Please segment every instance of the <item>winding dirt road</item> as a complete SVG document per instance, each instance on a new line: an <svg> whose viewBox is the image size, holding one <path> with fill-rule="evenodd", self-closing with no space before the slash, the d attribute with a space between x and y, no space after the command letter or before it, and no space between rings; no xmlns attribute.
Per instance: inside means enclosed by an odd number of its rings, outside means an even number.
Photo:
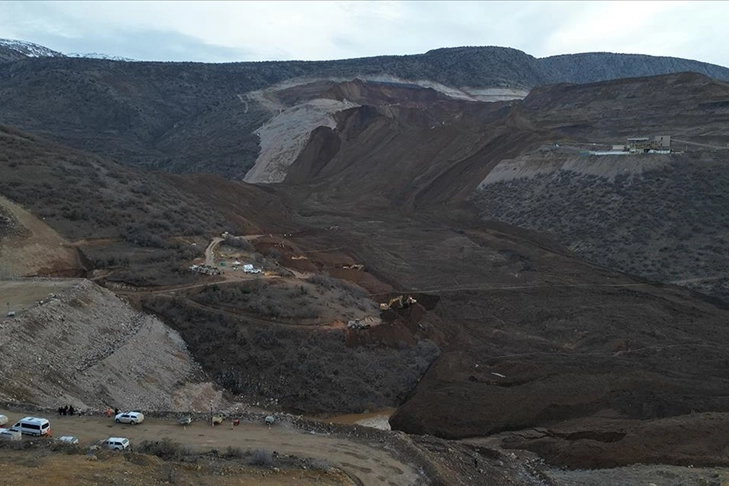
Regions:
<svg viewBox="0 0 729 486"><path fill-rule="evenodd" d="M214 257L214 251L216 247L220 242L224 241L224 239L220 237L214 237L211 241L205 250L205 265L210 266L215 266Z"/></svg>
<svg viewBox="0 0 729 486"><path fill-rule="evenodd" d="M188 426L180 426L173 420L148 418L141 424L133 426L113 423L113 419L105 417L44 415L50 420L54 437L73 435L78 438L82 446L90 446L110 436L128 437L133 447L145 440L153 441L167 438L198 451L223 450L229 446L246 450L264 449L273 452L320 460L340 469L362 485L383 486L409 486L429 483L414 466L397 457L395 452L385 444L361 438L350 438L301 430L279 423L270 427L256 423L242 423L234 428L230 422L212 428L208 423L194 422ZM23 413L0 409L0 414L8 416L10 424L25 416L38 414L33 412Z"/></svg>

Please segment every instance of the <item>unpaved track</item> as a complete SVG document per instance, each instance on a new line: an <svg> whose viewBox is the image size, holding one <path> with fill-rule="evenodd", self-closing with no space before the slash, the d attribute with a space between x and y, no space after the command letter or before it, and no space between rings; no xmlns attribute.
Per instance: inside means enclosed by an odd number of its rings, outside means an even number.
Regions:
<svg viewBox="0 0 729 486"><path fill-rule="evenodd" d="M135 426L117 424L107 417L42 415L50 420L53 436L72 435L77 436L82 446L89 446L110 436L128 437L133 447L145 440L154 441L167 437L176 442L200 451L215 449L223 451L229 446L246 450L264 449L273 452L321 460L344 471L363 485L409 486L428 483L413 466L396 457L394 452L384 444L371 442L364 439L349 439L332 435L314 434L281 424L270 427L263 424L242 423L235 428L228 422L214 428L207 423L195 422L185 428L172 420L150 418ZM37 412L20 413L0 409L0 414L7 415L11 424L26 415L36 415Z"/></svg>
<svg viewBox="0 0 729 486"><path fill-rule="evenodd" d="M212 239L205 251L205 265L210 266L215 266L214 257L214 249L219 243L223 241L223 238L217 237Z"/></svg>
<svg viewBox="0 0 729 486"><path fill-rule="evenodd" d="M28 309L36 305L38 301L48 298L50 293L59 293L84 280L81 279L20 279L16 280L0 280L0 304L2 304L0 311L14 311L20 315L20 312ZM6 312L3 312L0 316L4 316Z"/></svg>

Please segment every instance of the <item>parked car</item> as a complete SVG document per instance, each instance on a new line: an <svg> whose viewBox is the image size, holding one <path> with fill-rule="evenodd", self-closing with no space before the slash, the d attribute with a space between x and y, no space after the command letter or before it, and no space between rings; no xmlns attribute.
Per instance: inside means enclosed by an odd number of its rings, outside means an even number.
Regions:
<svg viewBox="0 0 729 486"><path fill-rule="evenodd" d="M130 444L129 439L125 438L117 437L110 437L102 443L102 447L112 450L125 450L129 448Z"/></svg>
<svg viewBox="0 0 729 486"><path fill-rule="evenodd" d="M79 442L78 438L74 436L62 436L57 439L60 442L70 444L78 444Z"/></svg>
<svg viewBox="0 0 729 486"><path fill-rule="evenodd" d="M10 428L11 430L18 431L23 434L37 436L42 436L46 435L50 436L51 431L49 422L46 418L30 417L24 417Z"/></svg>
<svg viewBox="0 0 729 486"><path fill-rule="evenodd" d="M127 423L133 425L140 423L144 421L144 415L140 412L123 412L115 415L115 423Z"/></svg>
<svg viewBox="0 0 729 486"><path fill-rule="evenodd" d="M0 428L0 440L7 440L14 441L21 440L22 435L19 431L15 431L10 429Z"/></svg>

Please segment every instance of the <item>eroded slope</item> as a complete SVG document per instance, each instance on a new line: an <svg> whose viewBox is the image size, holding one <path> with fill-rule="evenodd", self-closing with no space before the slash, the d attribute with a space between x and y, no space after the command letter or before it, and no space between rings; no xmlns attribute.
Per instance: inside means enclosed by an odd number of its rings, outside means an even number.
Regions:
<svg viewBox="0 0 729 486"><path fill-rule="evenodd" d="M3 382L0 392L1 399L50 407L70 404L80 409L91 408L102 410L109 406L125 409L164 410L207 410L211 400L219 404L222 395L209 384L204 383L204 377L179 335L153 317L140 313L108 291L86 280L78 280L69 288L58 292L14 318L4 318L0 324L4 336L10 337L0 342L0 351L3 357Z"/></svg>

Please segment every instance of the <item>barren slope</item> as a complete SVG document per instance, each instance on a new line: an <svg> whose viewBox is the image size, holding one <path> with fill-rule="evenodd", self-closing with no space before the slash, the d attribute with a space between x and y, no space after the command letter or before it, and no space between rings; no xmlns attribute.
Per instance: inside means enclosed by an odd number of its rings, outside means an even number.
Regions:
<svg viewBox="0 0 729 486"><path fill-rule="evenodd" d="M66 240L50 227L19 205L12 202L0 195L0 278L5 278L21 276L79 276L85 274L85 269L75 249L71 248Z"/></svg>
<svg viewBox="0 0 729 486"><path fill-rule="evenodd" d="M77 408L104 409L109 406L125 409L139 408L147 410L206 410L212 400L219 404L222 395L204 382L204 378L178 334L153 317L139 313L108 291L86 280L78 280L69 288L59 292L14 318L4 318L1 323L3 334L13 338L1 341L0 348L3 358L3 382L0 392L1 399L52 407L70 403Z"/></svg>

